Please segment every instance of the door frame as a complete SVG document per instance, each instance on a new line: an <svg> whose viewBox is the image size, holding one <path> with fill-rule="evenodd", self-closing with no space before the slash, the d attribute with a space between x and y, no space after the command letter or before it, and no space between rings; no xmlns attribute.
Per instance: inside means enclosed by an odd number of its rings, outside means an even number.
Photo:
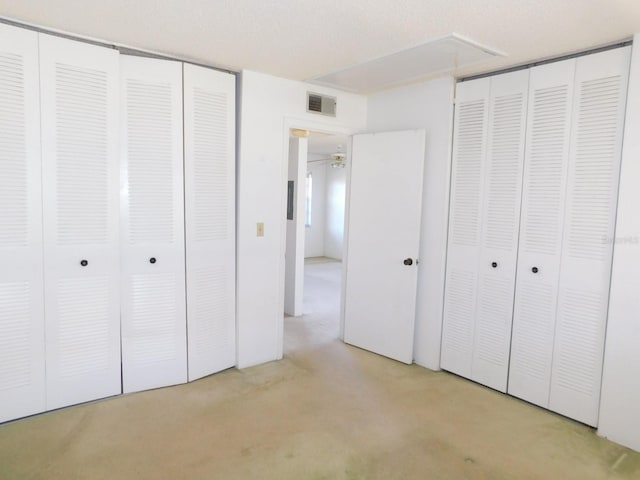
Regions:
<svg viewBox="0 0 640 480"><path fill-rule="evenodd" d="M286 218L287 200L287 187L289 164L289 141L291 129L299 129L334 135L343 135L351 137L355 134L365 132L367 129L360 129L344 127L320 121L296 117L285 117L282 136L283 156L281 163L280 184L281 211L280 232L280 251L278 291L279 310L283 313L278 317L277 350L279 359L283 358L284 348L284 315L285 293L285 261L287 222ZM344 308L346 269L346 261L348 253L349 200L350 194L351 170L351 162L347 160L346 167L344 243L343 248L341 284L340 307L340 327L339 338L343 341L344 333ZM346 146L347 159L351 158L352 139L350 138Z"/></svg>
<svg viewBox="0 0 640 480"><path fill-rule="evenodd" d="M305 206L303 199L305 195L305 184L302 179L305 178L308 164L308 138L290 136L288 145L289 149L288 154L289 161L288 170L288 186L293 183L293 193L287 189L287 210L285 260L285 315L298 316L303 315L304 265L304 257L306 241L306 231L304 218ZM293 217L289 218L289 207L292 207ZM290 244L290 236L293 240L293 245ZM290 200L293 205L288 205Z"/></svg>

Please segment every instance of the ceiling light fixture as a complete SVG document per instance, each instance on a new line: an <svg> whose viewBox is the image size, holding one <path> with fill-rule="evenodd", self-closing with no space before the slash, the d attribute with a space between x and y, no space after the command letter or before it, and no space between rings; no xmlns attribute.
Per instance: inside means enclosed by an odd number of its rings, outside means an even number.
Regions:
<svg viewBox="0 0 640 480"><path fill-rule="evenodd" d="M338 145L337 147L337 151L331 155L331 159L332 161L330 165L333 168L344 168L345 166L345 161L346 155L341 151L342 149L342 145Z"/></svg>
<svg viewBox="0 0 640 480"><path fill-rule="evenodd" d="M310 134L309 130L292 128L290 131L291 136L297 138L307 138Z"/></svg>
<svg viewBox="0 0 640 480"><path fill-rule="evenodd" d="M332 162L330 165L333 168L344 168L345 166L345 154L341 153L331 154Z"/></svg>

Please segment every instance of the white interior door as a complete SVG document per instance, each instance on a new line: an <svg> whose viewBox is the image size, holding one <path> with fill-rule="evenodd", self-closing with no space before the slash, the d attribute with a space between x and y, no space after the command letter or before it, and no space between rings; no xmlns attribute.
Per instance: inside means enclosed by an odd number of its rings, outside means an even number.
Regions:
<svg viewBox="0 0 640 480"><path fill-rule="evenodd" d="M0 88L1 96L0 119L0 422L45 411L45 363L43 292L41 167L38 44L38 33L0 24Z"/></svg>
<svg viewBox="0 0 640 480"><path fill-rule="evenodd" d="M509 362L520 216L520 208L525 139L529 70L521 70L491 77L489 105L487 152L484 171L484 197L482 209L482 232L478 271L478 283L471 374L473 380L506 393Z"/></svg>
<svg viewBox="0 0 640 480"><path fill-rule="evenodd" d="M456 93L452 176L444 310L441 355L441 368L468 378L472 377L473 350L479 262L481 244L485 165L490 86L490 77L457 84Z"/></svg>
<svg viewBox="0 0 640 480"><path fill-rule="evenodd" d="M413 363L413 352L418 259L425 149L425 130L413 130L357 135L353 137L350 178L349 217L344 315L344 338L345 342L406 363Z"/></svg>
<svg viewBox="0 0 640 480"><path fill-rule="evenodd" d="M520 211L529 71L523 70L461 83L457 85L454 139L452 188L442 349L442 368L501 391L506 391L510 348Z"/></svg>
<svg viewBox="0 0 640 480"><path fill-rule="evenodd" d="M123 389L126 393L182 383L187 381L183 176L182 107L182 64L178 62L122 55L121 63L121 199L122 359Z"/></svg>
<svg viewBox="0 0 640 480"><path fill-rule="evenodd" d="M627 47L581 57L576 60L573 124L569 159L565 225L563 239L563 250L560 271L558 304L549 403L550 409L593 426L597 425L612 258L625 107L631 47Z"/></svg>
<svg viewBox="0 0 640 480"><path fill-rule="evenodd" d="M39 34L41 100L45 291L47 408L52 409L121 393L120 339L119 204L118 120L119 100L118 51L47 35Z"/></svg>
<svg viewBox="0 0 640 480"><path fill-rule="evenodd" d="M184 64L184 117L186 260L189 381L235 366L236 360L235 283L235 76L205 68Z"/></svg>
<svg viewBox="0 0 640 480"><path fill-rule="evenodd" d="M548 407L549 390L557 301L557 296L564 217L566 182L570 139L575 59L531 68L530 79L529 105L520 237L508 390L510 394L544 407Z"/></svg>

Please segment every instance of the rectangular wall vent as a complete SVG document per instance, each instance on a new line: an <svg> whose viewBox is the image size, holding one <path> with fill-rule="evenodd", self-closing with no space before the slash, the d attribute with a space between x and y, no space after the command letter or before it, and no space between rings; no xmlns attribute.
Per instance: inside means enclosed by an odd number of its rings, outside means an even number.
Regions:
<svg viewBox="0 0 640 480"><path fill-rule="evenodd" d="M326 96L313 93L307 91L307 111L309 112L318 113L329 116L336 117L336 109L337 101L336 97Z"/></svg>

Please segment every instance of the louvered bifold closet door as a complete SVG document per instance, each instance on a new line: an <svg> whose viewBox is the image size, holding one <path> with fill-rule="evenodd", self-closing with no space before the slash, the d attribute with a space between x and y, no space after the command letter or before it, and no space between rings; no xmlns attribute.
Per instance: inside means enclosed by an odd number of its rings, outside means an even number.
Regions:
<svg viewBox="0 0 640 480"><path fill-rule="evenodd" d="M474 339L471 378L475 381L506 393L511 335L520 215L520 210L529 70L521 70L491 77L489 105L487 152L485 163L484 196L481 215L482 219L482 233L479 257L477 303L475 318Z"/></svg>
<svg viewBox="0 0 640 480"><path fill-rule="evenodd" d="M532 68L530 72L529 103L528 111L520 236L508 390L510 394L544 407L548 407L548 402L560 261L570 134L575 60L568 60Z"/></svg>
<svg viewBox="0 0 640 480"><path fill-rule="evenodd" d="M118 149L118 51L47 35L39 34L42 139L46 344L47 409L51 409L121 393L120 354L119 222L118 213L119 174Z"/></svg>
<svg viewBox="0 0 640 480"><path fill-rule="evenodd" d="M185 194L187 281L187 305L189 381L226 369L235 365L235 142L235 75L186 64L184 70Z"/></svg>
<svg viewBox="0 0 640 480"><path fill-rule="evenodd" d="M578 58L576 65L573 118L569 163L565 222L551 382L549 409L593 426L597 425L606 322L611 270L624 117L631 46Z"/></svg>
<svg viewBox="0 0 640 480"><path fill-rule="evenodd" d="M456 93L451 197L448 244L441 358L442 368L470 379L473 354L476 302L482 227L481 221L485 166L487 128L489 107L490 77L457 84Z"/></svg>
<svg viewBox="0 0 640 480"><path fill-rule="evenodd" d="M183 172L182 109L182 64L178 62L122 55L121 60L121 183L122 307L122 354L123 388L125 393L187 382Z"/></svg>
<svg viewBox="0 0 640 480"><path fill-rule="evenodd" d="M43 300L41 168L38 45L37 33L0 24L0 422L45 411L44 317Z"/></svg>

